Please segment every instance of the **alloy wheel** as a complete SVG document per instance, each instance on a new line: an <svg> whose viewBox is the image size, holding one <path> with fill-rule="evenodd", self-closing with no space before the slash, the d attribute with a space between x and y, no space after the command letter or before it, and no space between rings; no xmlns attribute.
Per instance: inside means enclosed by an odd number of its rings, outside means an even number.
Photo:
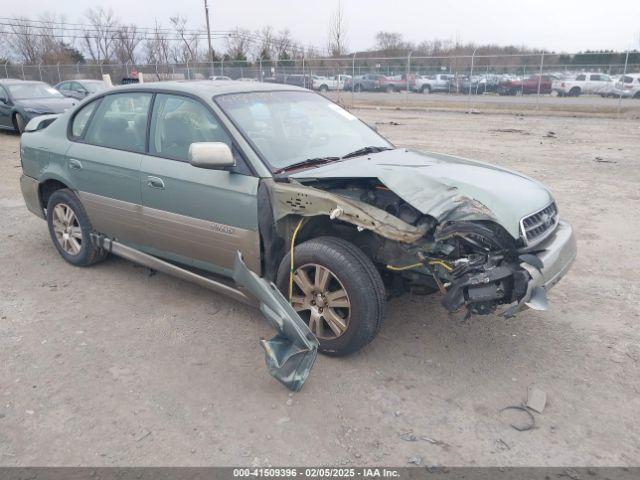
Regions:
<svg viewBox="0 0 640 480"><path fill-rule="evenodd" d="M69 255L78 255L82 247L82 231L77 216L71 207L64 203L60 203L54 206L52 214L52 223L56 239L61 248Z"/></svg>
<svg viewBox="0 0 640 480"><path fill-rule="evenodd" d="M307 323L311 330L318 339L333 340L343 335L349 326L351 305L347 292L338 278L332 271L322 265L314 264L305 264L296 269L293 276L294 284L294 290L292 298L292 306Z"/></svg>

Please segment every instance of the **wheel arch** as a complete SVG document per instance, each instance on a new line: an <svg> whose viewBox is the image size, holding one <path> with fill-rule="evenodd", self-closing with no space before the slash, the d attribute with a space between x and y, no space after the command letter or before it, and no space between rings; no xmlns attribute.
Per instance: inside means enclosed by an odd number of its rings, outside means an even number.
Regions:
<svg viewBox="0 0 640 480"><path fill-rule="evenodd" d="M71 188L61 179L53 176L41 181L38 186L38 195L39 201L43 209L46 209L49 199L54 192L61 189L66 189Z"/></svg>

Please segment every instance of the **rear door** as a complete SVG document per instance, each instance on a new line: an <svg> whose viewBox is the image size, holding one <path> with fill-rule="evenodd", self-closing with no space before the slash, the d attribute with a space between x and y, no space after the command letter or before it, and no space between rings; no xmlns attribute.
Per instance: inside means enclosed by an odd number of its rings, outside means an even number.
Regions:
<svg viewBox="0 0 640 480"><path fill-rule="evenodd" d="M141 168L142 211L147 235L145 243L152 254L216 273L231 276L237 249L243 253L251 269L259 273L259 241L257 211L257 192L259 179L252 175L234 146L231 138L209 107L197 99L182 95L161 93L156 95L152 111L148 152L142 159ZM195 142L224 142L233 149L237 167L221 170L197 168L188 163L189 146Z"/></svg>
<svg viewBox="0 0 640 480"><path fill-rule="evenodd" d="M140 245L143 239L139 169L146 142L146 129L152 94L143 92L112 93L88 104L74 116L69 134L72 141L66 156L66 168L94 227L98 231L126 243Z"/></svg>

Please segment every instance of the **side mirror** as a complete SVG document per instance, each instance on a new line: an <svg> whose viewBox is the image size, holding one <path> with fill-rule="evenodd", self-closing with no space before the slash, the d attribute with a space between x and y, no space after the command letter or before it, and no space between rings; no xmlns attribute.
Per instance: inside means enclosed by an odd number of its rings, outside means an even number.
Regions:
<svg viewBox="0 0 640 480"><path fill-rule="evenodd" d="M197 142L191 144L189 148L188 157L190 164L196 167L208 169L220 169L235 166L235 162L231 150L227 144L220 142Z"/></svg>

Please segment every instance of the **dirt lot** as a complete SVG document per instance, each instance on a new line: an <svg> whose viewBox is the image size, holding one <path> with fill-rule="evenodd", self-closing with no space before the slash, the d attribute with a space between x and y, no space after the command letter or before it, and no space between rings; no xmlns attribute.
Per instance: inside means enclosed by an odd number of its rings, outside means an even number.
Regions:
<svg viewBox="0 0 640 480"><path fill-rule="evenodd" d="M392 93L374 92L354 92L330 92L329 97L348 107L369 108L385 107L404 109L408 108L432 111L463 112L471 111L485 113L502 113L506 111L510 113L543 113L549 115L568 116L587 115L591 117L597 116L640 120L640 100L631 98L605 98L595 95L582 95L578 97L558 97L554 95L530 95L502 96L491 93L476 95L437 93L427 94L399 92Z"/></svg>
<svg viewBox="0 0 640 480"><path fill-rule="evenodd" d="M569 275L550 293L551 311L529 311L511 320L484 316L465 323L444 313L436 297L407 297L390 302L385 326L373 345L345 360L320 357L303 391L292 395L267 374L257 338L272 335L259 313L228 299L164 275L146 276L143 269L115 258L88 270L67 266L52 248L44 222L26 212L19 190L18 136L0 134L0 465L206 465L259 464L406 465L409 458L419 456L424 464L467 465L640 465L640 333L637 326L640 319L640 164L640 122L600 119L366 110L358 112L398 144L473 157L517 169L544 181L555 191L563 217L572 222L579 236L579 257ZM549 401L534 430L520 433L508 425L521 419L497 413L502 407L521 403L530 384L547 391Z"/></svg>

